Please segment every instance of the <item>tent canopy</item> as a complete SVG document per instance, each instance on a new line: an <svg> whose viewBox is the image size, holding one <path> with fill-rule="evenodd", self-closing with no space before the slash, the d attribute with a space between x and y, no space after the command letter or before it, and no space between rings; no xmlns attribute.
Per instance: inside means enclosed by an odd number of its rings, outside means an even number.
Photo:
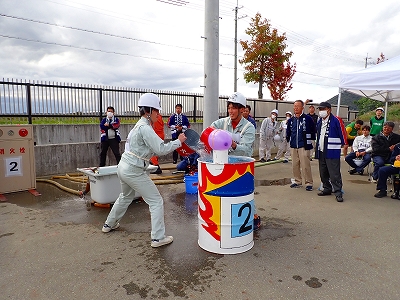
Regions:
<svg viewBox="0 0 400 300"><path fill-rule="evenodd" d="M340 95L341 91L346 90L362 95L368 98L385 102L385 118L386 120L387 104L389 102L396 101L400 101L400 56L395 57L371 67L354 72L344 73L340 73L339 88L339 92L338 109L340 105Z"/></svg>

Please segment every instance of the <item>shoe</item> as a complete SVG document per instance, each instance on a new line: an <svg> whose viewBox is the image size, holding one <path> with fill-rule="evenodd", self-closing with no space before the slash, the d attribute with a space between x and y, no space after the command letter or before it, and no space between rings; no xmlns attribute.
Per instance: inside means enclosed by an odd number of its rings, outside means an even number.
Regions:
<svg viewBox="0 0 400 300"><path fill-rule="evenodd" d="M392 194L391 197L393 199L399 199L399 192L396 192Z"/></svg>
<svg viewBox="0 0 400 300"><path fill-rule="evenodd" d="M313 187L311 186L306 186L305 190L306 188L306 191L312 191L313 189Z"/></svg>
<svg viewBox="0 0 400 300"><path fill-rule="evenodd" d="M111 228L108 224L104 224L102 228L102 232L107 233L120 227L120 223L116 223L116 225L115 225L112 227Z"/></svg>
<svg viewBox="0 0 400 300"><path fill-rule="evenodd" d="M356 172L360 175L363 175L364 173L364 169L362 171Z"/></svg>
<svg viewBox="0 0 400 300"><path fill-rule="evenodd" d="M342 195L336 195L336 201L339 202L343 202L343 198Z"/></svg>
<svg viewBox="0 0 400 300"><path fill-rule="evenodd" d="M266 162L265 158L261 158L260 161L261 162L263 163Z"/></svg>
<svg viewBox="0 0 400 300"><path fill-rule="evenodd" d="M154 171L149 174L162 174L162 171L159 165L158 168Z"/></svg>
<svg viewBox="0 0 400 300"><path fill-rule="evenodd" d="M351 169L353 170L349 170L349 174L353 175L353 174L357 173L356 169Z"/></svg>
<svg viewBox="0 0 400 300"><path fill-rule="evenodd" d="M162 240L154 239L151 242L151 247L155 248L172 243L173 241L173 237L171 236L165 236Z"/></svg>
<svg viewBox="0 0 400 300"><path fill-rule="evenodd" d="M317 194L318 196L322 196L331 195L331 192L329 191L322 191Z"/></svg>
<svg viewBox="0 0 400 300"><path fill-rule="evenodd" d="M289 160L285 159L284 158L283 163L288 163L288 161Z"/></svg>
<svg viewBox="0 0 400 300"><path fill-rule="evenodd" d="M299 188L302 186L296 183L294 183L290 185L290 188Z"/></svg>
<svg viewBox="0 0 400 300"><path fill-rule="evenodd" d="M271 161L275 161L279 159L276 158L272 158L274 159L271 159Z"/></svg>
<svg viewBox="0 0 400 300"><path fill-rule="evenodd" d="M371 179L370 182L373 183L377 183L377 180L375 179Z"/></svg>
<svg viewBox="0 0 400 300"><path fill-rule="evenodd" d="M177 161L175 160L174 159L173 164L177 164Z"/></svg>
<svg viewBox="0 0 400 300"><path fill-rule="evenodd" d="M273 161L271 159L267 159L266 162L268 162Z"/></svg>
<svg viewBox="0 0 400 300"><path fill-rule="evenodd" d="M374 197L379 198L385 197L387 196L387 192L383 190L380 190L379 192L374 195Z"/></svg>

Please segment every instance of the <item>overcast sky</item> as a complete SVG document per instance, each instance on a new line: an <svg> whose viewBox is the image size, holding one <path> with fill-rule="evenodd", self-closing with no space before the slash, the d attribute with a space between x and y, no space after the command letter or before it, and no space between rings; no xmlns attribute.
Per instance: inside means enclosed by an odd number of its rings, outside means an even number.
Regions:
<svg viewBox="0 0 400 300"><path fill-rule="evenodd" d="M3 78L89 84L203 93L204 59L204 0L116 0L112 1L94 0L0 0L0 64ZM371 1L367 0L338 0L334 1L306 0L269 1L251 0L239 0L238 40L248 39L244 32L257 12L264 18L269 19L273 27L278 29L280 33L286 32L288 49L294 52L290 63L297 63L297 72L293 79L293 88L288 94L288 100L312 98L318 103L338 94L339 73L359 70L365 67L366 57L369 64L375 62L382 51L387 59L400 55L400 2L396 0ZM226 95L232 94L234 83L234 10L238 0L220 0L220 63L219 94ZM243 81L243 67L238 63L238 91L250 98L257 98L258 85ZM266 99L271 98L266 86L263 91ZM239 59L244 54L239 43L238 48ZM171 3L184 3L175 6Z"/></svg>

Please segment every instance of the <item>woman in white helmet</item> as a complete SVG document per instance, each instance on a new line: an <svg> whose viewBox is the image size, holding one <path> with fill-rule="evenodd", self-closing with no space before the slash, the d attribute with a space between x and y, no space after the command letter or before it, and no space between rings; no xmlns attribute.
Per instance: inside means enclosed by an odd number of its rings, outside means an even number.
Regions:
<svg viewBox="0 0 400 300"><path fill-rule="evenodd" d="M154 183L146 172L146 170L149 165L149 160L154 154L159 155L165 155L180 147L187 138L183 133L179 135L178 139L165 144L163 140L157 135L152 127L152 123L156 122L160 109L161 111L160 100L155 94L147 93L140 97L138 104L141 118L128 135L125 146L125 150L118 165L118 169L117 173L121 183L121 193L112 208L102 229L102 231L106 233L120 226L119 222L134 198L136 190L140 194L149 207L151 218L151 247L159 247L171 243L174 237L165 235L164 214L163 200L157 188Z"/></svg>
<svg viewBox="0 0 400 300"><path fill-rule="evenodd" d="M231 146L229 150L229 155L244 156L252 157L253 151L253 144L255 137L255 127L247 119L242 116L242 114L246 105L246 99L243 94L236 92L230 96L227 101L227 107L229 115L228 117L222 118L215 121L211 124L211 127L226 130L231 133L240 137L239 140L232 140Z"/></svg>
<svg viewBox="0 0 400 300"><path fill-rule="evenodd" d="M271 161L271 151L274 146L274 137L277 132L278 126L278 122L276 119L278 116L278 110L274 108L271 112L270 117L265 118L262 123L260 129L259 157L261 162L266 162Z"/></svg>

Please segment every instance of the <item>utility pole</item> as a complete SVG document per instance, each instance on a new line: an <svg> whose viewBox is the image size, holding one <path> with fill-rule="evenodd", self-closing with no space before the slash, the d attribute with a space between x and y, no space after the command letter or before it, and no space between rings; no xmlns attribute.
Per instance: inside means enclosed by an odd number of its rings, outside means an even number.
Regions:
<svg viewBox="0 0 400 300"><path fill-rule="evenodd" d="M238 0L237 1L237 5L235 8L235 30L234 47L234 92L237 92L237 23L238 5Z"/></svg>
<svg viewBox="0 0 400 300"><path fill-rule="evenodd" d="M234 48L234 92L237 92L237 79L238 81L237 72L237 28L238 14L238 10L243 7L238 8L238 1L240 0L237 0L237 4L235 8L235 29ZM246 17L247 15L243 16L238 19Z"/></svg>
<svg viewBox="0 0 400 300"><path fill-rule="evenodd" d="M367 55L365 59L365 68L367 68L368 60L368 59L372 59L372 57L368 57L368 52Z"/></svg>
<svg viewBox="0 0 400 300"><path fill-rule="evenodd" d="M205 27L204 46L204 110L203 129L206 129L214 121L218 119L219 80L219 0L205 0Z"/></svg>

